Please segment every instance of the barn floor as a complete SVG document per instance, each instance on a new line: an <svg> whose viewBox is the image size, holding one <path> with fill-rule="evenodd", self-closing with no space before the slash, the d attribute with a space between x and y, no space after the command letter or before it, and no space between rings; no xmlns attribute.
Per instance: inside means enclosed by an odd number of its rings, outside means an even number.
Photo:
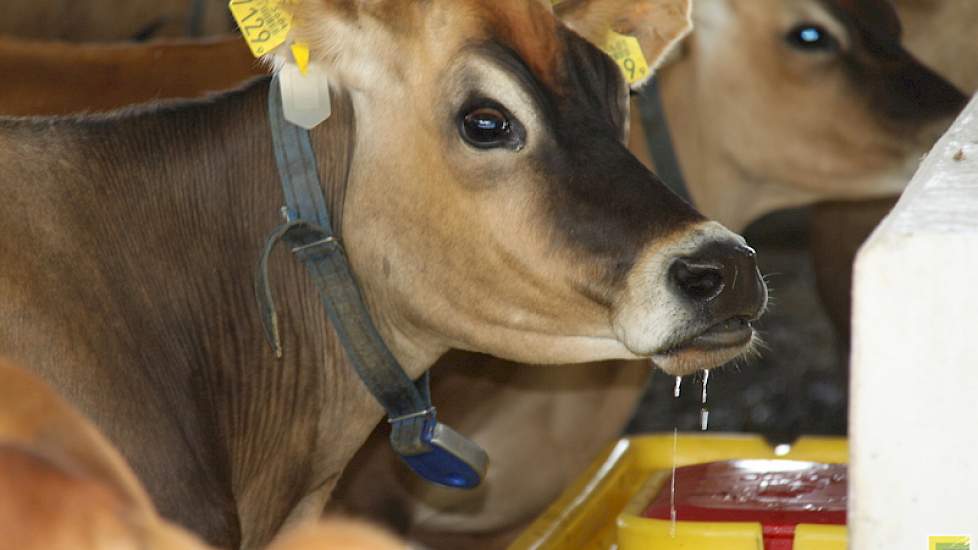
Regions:
<svg viewBox="0 0 978 550"><path fill-rule="evenodd" d="M800 435L841 435L846 433L847 395L847 367L833 328L816 294L810 256L808 252L808 212L801 210L772 215L756 222L745 233L749 243L757 249L760 267L769 284L772 300L768 312L757 325L766 344L758 357L753 357L711 372L708 387L709 431L762 433L775 441L790 441ZM630 433L680 430L696 431L700 424L701 376L686 377L680 399L673 399L674 378L656 370L639 408L628 429Z"/></svg>

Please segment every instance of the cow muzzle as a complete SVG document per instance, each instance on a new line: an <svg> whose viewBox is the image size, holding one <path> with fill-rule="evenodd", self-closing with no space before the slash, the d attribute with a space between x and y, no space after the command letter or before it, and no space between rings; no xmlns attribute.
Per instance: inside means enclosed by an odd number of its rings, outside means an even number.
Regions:
<svg viewBox="0 0 978 550"><path fill-rule="evenodd" d="M751 323L759 318L767 302L767 288L757 267L755 251L746 245L726 243L712 243L703 247L696 255L675 260L669 270L669 281L677 295L699 314L699 318L678 336L682 340L654 356L654 360L662 367L681 370L698 369L702 363L723 363L739 355L752 345L755 333Z"/></svg>
<svg viewBox="0 0 978 550"><path fill-rule="evenodd" d="M755 252L739 237L714 223L706 223L672 247L666 247L652 255L630 278L628 291L615 320L615 328L625 345L635 354L650 357L655 364L670 374L681 375L721 365L748 352L755 343L756 335L752 323L760 317L767 304L767 288L757 266ZM651 306L639 312L640 305Z"/></svg>

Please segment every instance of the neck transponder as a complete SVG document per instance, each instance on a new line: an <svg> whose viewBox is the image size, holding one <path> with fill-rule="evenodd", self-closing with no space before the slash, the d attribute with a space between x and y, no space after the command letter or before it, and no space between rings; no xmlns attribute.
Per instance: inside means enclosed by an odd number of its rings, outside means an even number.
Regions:
<svg viewBox="0 0 978 550"><path fill-rule="evenodd" d="M277 315L268 279L268 257L278 242L285 242L307 270L318 290L327 315L360 379L385 410L391 427L390 444L408 466L424 479L442 485L459 488L474 488L480 484L486 472L488 457L484 450L447 426L439 423L430 397L428 373L415 382L402 369L376 329L361 296L343 248L332 227L312 145L308 131L289 122L284 118L279 80L276 76L270 84L268 109L276 161L285 198L284 223L273 231L266 242L256 278L256 293L266 337L279 358L282 354Z"/></svg>

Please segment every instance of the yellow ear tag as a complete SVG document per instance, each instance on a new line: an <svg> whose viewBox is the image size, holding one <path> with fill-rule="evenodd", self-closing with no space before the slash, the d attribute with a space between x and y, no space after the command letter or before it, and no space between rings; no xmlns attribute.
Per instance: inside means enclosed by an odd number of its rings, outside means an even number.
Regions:
<svg viewBox="0 0 978 550"><path fill-rule="evenodd" d="M623 35L610 31L603 49L619 66L630 86L644 80L650 75L649 65L643 54L637 38Z"/></svg>
<svg viewBox="0 0 978 550"><path fill-rule="evenodd" d="M303 43L293 43L291 49L293 56L300 71L303 76L308 75L308 71L310 54L308 46Z"/></svg>
<svg viewBox="0 0 978 550"><path fill-rule="evenodd" d="M285 41L291 29L292 23L292 14L283 6L286 2L282 0L230 0L229 9L250 49L255 57L259 57L279 46Z"/></svg>

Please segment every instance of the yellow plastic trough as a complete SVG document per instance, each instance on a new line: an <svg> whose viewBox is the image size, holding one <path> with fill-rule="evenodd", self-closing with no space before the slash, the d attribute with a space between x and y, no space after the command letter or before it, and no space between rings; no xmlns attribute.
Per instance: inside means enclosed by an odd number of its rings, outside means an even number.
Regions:
<svg viewBox="0 0 978 550"><path fill-rule="evenodd" d="M639 515L650 497L669 481L673 465L674 438L672 434L625 438L612 445L510 546L510 550L764 550L761 523L714 523L677 521L674 531L671 522L646 518ZM675 443L675 465L680 466L735 459L780 459L829 463L848 463L848 442L843 438L811 437L802 438L788 448L779 446L778 452L759 436L716 434L680 434ZM847 534L844 526L800 525L796 528L793 550L846 550Z"/></svg>

